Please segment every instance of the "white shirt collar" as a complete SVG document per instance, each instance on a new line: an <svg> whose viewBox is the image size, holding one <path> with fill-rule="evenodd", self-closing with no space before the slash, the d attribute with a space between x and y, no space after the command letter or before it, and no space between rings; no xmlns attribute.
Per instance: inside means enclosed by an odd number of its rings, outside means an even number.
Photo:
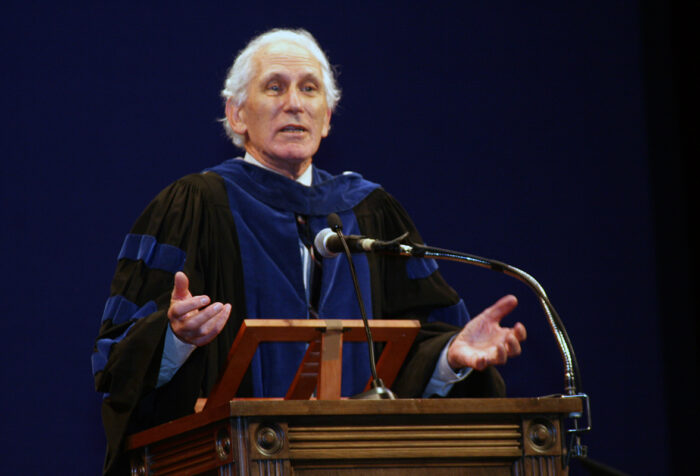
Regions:
<svg viewBox="0 0 700 476"><path fill-rule="evenodd" d="M296 179L297 182L303 185L307 186L311 186L312 184L313 173L312 170L313 165L310 165L303 174ZM247 152L242 160L265 169L283 175L278 172L265 165L260 162Z"/></svg>

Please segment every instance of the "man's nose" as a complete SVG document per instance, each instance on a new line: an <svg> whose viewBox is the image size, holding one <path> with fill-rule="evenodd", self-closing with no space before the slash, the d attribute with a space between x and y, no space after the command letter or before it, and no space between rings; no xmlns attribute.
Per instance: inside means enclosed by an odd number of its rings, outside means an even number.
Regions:
<svg viewBox="0 0 700 476"><path fill-rule="evenodd" d="M290 88L288 92L285 105L287 110L291 112L298 112L302 110L302 99L299 91L295 88Z"/></svg>

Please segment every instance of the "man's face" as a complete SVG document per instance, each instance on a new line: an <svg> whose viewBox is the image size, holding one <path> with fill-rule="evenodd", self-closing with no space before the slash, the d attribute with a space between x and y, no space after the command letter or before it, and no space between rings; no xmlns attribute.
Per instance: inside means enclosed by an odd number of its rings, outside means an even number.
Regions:
<svg viewBox="0 0 700 476"><path fill-rule="evenodd" d="M274 168L286 168L298 166L311 159L318 149L321 139L328 135L331 112L327 105L320 64L306 49L293 43L279 42L268 46L258 52L253 60L254 76L248 87L248 98L240 107L227 107L227 115L234 131L246 136L246 150L258 160Z"/></svg>

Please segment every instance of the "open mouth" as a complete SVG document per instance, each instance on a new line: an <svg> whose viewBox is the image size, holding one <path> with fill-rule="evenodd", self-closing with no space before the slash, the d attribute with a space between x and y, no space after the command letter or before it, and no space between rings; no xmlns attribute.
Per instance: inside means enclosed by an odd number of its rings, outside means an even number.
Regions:
<svg viewBox="0 0 700 476"><path fill-rule="evenodd" d="M284 132L299 133L306 132L306 130L304 127L296 125L289 125L284 127L279 131Z"/></svg>

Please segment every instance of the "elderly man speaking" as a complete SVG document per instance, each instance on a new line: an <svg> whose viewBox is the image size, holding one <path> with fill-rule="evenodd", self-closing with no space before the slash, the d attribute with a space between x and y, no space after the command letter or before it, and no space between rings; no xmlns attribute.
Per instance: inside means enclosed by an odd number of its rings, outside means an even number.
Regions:
<svg viewBox="0 0 700 476"><path fill-rule="evenodd" d="M122 453L125 435L192 413L197 399L208 395L226 364L228 351L244 318L359 318L360 312L346 261L337 259L318 262L311 243L316 233L325 227L328 214L338 213L347 232L389 240L408 231L414 243L422 240L405 210L379 186L351 172L335 176L311 165L321 140L329 134L332 113L341 96L329 62L314 38L305 30L272 30L253 39L238 55L225 81L225 129L236 145L245 149L245 156L180 179L161 192L136 221L123 243L92 359L97 391L104 393L103 418L108 440L105 474L128 473ZM423 327L392 389L400 397L461 396L498 396L504 393L503 381L491 367L519 354L527 332L520 322L512 328L500 327L500 320L518 305L514 296L506 296L471 320L462 299L444 281L433 261L370 254L353 256L368 317L376 319L418 319ZM283 397L305 352L303 343L262 344L237 394L242 397ZM370 375L365 347L344 345L342 395L360 394Z"/></svg>

